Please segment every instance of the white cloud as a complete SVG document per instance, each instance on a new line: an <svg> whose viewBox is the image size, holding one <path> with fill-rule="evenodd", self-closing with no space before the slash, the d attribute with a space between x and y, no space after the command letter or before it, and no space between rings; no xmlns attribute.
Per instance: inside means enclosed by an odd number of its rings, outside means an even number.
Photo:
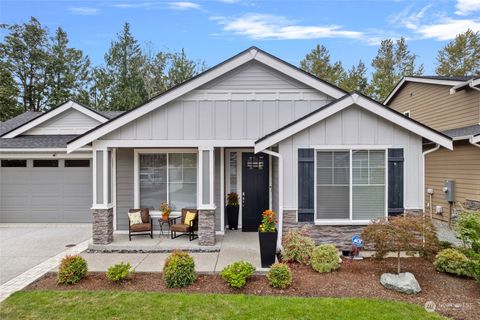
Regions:
<svg viewBox="0 0 480 320"><path fill-rule="evenodd" d="M352 38L361 39L365 35L361 32L346 30L337 25L327 25L323 26L315 25L300 25L282 16L255 13L253 14L247 14L237 18L211 17L210 19L216 21L223 26L223 31L257 40L265 40L269 39L278 40L307 39L330 38Z"/></svg>
<svg viewBox="0 0 480 320"><path fill-rule="evenodd" d="M180 10L199 9L201 9L201 7L199 4L191 2L171 2L169 4L169 9Z"/></svg>
<svg viewBox="0 0 480 320"><path fill-rule="evenodd" d="M133 8L137 8L148 7L152 5L152 3L150 2L146 2L142 3L127 3L113 4L112 7L120 8L124 9Z"/></svg>
<svg viewBox="0 0 480 320"><path fill-rule="evenodd" d="M72 7L68 10L74 14L79 15L95 15L99 14L100 10L98 8L84 7Z"/></svg>
<svg viewBox="0 0 480 320"><path fill-rule="evenodd" d="M480 18L468 18L458 19L452 18L443 13L429 13L431 6L427 5L418 12L412 12L412 7L408 7L397 15L390 18L392 24L401 25L410 30L415 34L422 39L435 39L441 41L454 39L457 34L465 32L468 28L474 31L480 31Z"/></svg>
<svg viewBox="0 0 480 320"><path fill-rule="evenodd" d="M458 15L465 16L477 11L480 11L480 0L457 0L457 2L456 6L457 10L455 13Z"/></svg>

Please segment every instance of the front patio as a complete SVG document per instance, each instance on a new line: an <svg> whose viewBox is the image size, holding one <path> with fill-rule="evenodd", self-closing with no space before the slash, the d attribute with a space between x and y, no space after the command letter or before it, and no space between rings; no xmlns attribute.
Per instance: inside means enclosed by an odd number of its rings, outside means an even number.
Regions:
<svg viewBox="0 0 480 320"><path fill-rule="evenodd" d="M130 262L137 271L146 272L157 272L163 268L163 264L169 253L175 250L189 251L195 259L197 272L219 272L227 265L240 260L248 261L256 267L258 271L262 271L260 260L258 233L226 230L224 235L217 235L215 246L201 246L198 239L191 241L186 237L171 239L166 235L154 235L154 240L147 236L138 236L129 241L127 234L114 234L114 240L111 244L101 245L90 243L87 251L81 255L87 259L90 271L105 271L109 266L123 261Z"/></svg>

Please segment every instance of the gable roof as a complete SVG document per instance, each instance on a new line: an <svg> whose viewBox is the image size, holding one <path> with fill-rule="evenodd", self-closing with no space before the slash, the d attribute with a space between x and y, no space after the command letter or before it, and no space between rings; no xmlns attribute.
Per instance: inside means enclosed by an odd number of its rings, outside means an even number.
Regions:
<svg viewBox="0 0 480 320"><path fill-rule="evenodd" d="M412 76L410 77L403 77L386 98L383 103L387 105L396 95L405 84L409 82L431 84L439 85L452 86L450 87L456 86L472 79L479 76L454 77L438 76Z"/></svg>
<svg viewBox="0 0 480 320"><path fill-rule="evenodd" d="M43 123L68 110L74 109L102 123L108 122L109 118L94 110L86 106L76 102L72 100L68 100L68 101L53 109L48 112L42 113L38 116L34 117L18 126L15 127L5 132L0 135L1 138L14 138L19 135Z"/></svg>
<svg viewBox="0 0 480 320"><path fill-rule="evenodd" d="M19 115L4 122L0 122L0 136L34 119L42 115L42 112L38 112L28 111Z"/></svg>
<svg viewBox="0 0 480 320"><path fill-rule="evenodd" d="M24 136L19 136L15 138L7 139L0 139L0 152L7 151L2 149L32 149L30 148L39 149L65 149L68 141L75 137L75 135L26 135Z"/></svg>
<svg viewBox="0 0 480 320"><path fill-rule="evenodd" d="M302 70L256 47L252 47L213 67L185 82L170 89L112 120L102 124L88 131L69 142L67 149L69 153L128 123L199 87L251 61L256 61L268 66L275 70L324 93L336 99L346 94L345 91Z"/></svg>
<svg viewBox="0 0 480 320"><path fill-rule="evenodd" d="M352 105L356 105L402 127L444 147L451 150L453 149L452 143L452 139L448 136L408 117L368 97L354 91L352 94L348 94L339 99L332 102L304 116L265 136L259 139L255 143L255 152L259 152L303 130L328 117Z"/></svg>

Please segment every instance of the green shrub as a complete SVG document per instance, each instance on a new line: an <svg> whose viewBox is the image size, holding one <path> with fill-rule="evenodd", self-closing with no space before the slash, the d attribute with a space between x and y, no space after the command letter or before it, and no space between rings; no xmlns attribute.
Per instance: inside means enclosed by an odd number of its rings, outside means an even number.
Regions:
<svg viewBox="0 0 480 320"><path fill-rule="evenodd" d="M267 274L267 278L271 286L277 288L286 288L290 286L292 282L292 276L290 268L286 264L282 263L274 263L276 264L272 265L270 270Z"/></svg>
<svg viewBox="0 0 480 320"><path fill-rule="evenodd" d="M465 248L471 250L476 254L480 254L480 211L464 211L459 213L457 222L454 225L457 236L463 243Z"/></svg>
<svg viewBox="0 0 480 320"><path fill-rule="evenodd" d="M171 288L176 288L185 287L190 285L195 282L196 278L197 278L195 270L195 264L193 259L187 252L175 251L168 257L165 263L163 270L163 276L164 282L166 287Z"/></svg>
<svg viewBox="0 0 480 320"><path fill-rule="evenodd" d="M226 281L229 286L235 288L243 288L246 284L248 276L249 277L254 273L255 267L251 264L247 262L243 261L239 261L231 264L225 267L220 274L222 278Z"/></svg>
<svg viewBox="0 0 480 320"><path fill-rule="evenodd" d="M109 267L106 273L107 278L111 281L114 282L122 282L124 281L132 275L134 271L130 264L131 263L126 263L123 262L116 264Z"/></svg>
<svg viewBox="0 0 480 320"><path fill-rule="evenodd" d="M314 270L321 273L330 272L334 271L340 267L338 251L336 247L330 244L320 245L313 249L311 260L311 265Z"/></svg>
<svg viewBox="0 0 480 320"><path fill-rule="evenodd" d="M296 262L308 265L310 263L310 259L312 251L315 247L315 242L309 237L305 235L305 230L298 231L290 231L284 236L283 241L282 260L288 262Z"/></svg>
<svg viewBox="0 0 480 320"><path fill-rule="evenodd" d="M480 258L477 257L476 259L473 259L469 261L469 263L468 267L469 275L474 278L479 282L480 282Z"/></svg>
<svg viewBox="0 0 480 320"><path fill-rule="evenodd" d="M85 259L78 255L72 256L67 256L62 259L57 276L57 284L74 284L78 282L87 275L88 269L87 263Z"/></svg>
<svg viewBox="0 0 480 320"><path fill-rule="evenodd" d="M459 250L450 248L451 249L445 249L438 253L435 259L434 264L437 270L443 272L455 274L461 276L467 276L470 274L469 270L470 266L470 262L468 258L461 252Z"/></svg>

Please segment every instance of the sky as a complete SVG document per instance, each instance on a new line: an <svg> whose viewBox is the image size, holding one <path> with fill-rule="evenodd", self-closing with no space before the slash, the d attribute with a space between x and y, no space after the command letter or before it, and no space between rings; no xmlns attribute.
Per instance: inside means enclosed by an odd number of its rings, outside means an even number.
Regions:
<svg viewBox="0 0 480 320"><path fill-rule="evenodd" d="M417 61L424 64L426 74L434 74L437 52L458 34L469 29L480 32L480 0L435 0L409 1L405 0L347 1L255 1L241 0L193 1L118 0L76 1L65 0L44 1L0 0L0 23L23 23L33 16L52 31L61 26L69 35L71 46L80 49L89 56L94 64L102 64L104 55L126 20L130 23L132 32L142 45L149 43L155 50L170 51L180 51L183 47L190 58L203 61L210 67L253 45L269 52L297 66L301 59L318 44L323 44L328 48L334 61L340 60L345 67L349 68L361 59L368 67L375 56L381 39L405 37L411 51L418 55ZM5 36L5 31L1 31L1 36Z"/></svg>

